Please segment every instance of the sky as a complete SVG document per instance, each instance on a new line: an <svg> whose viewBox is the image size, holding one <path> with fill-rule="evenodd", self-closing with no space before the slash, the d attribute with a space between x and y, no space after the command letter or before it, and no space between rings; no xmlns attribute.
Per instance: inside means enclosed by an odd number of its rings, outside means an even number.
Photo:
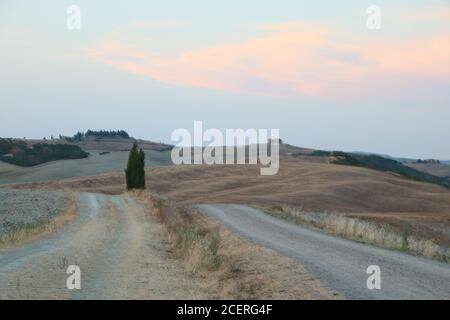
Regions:
<svg viewBox="0 0 450 320"><path fill-rule="evenodd" d="M339 2L287 0L270 1L258 0L123 1L119 3L96 0L42 0L38 1L0 0L0 137L42 138L60 134L69 135L89 129L125 129L134 137L170 143L171 133L178 128L193 130L193 121L202 120L204 128L232 129L236 128L279 129L281 138L287 143L317 149L373 152L402 157L450 159L450 0L383 1L345 0ZM71 4L80 8L80 29L69 29L67 23L73 13L66 10ZM374 4L380 9L380 29L369 29L366 22L374 13L366 10Z"/></svg>

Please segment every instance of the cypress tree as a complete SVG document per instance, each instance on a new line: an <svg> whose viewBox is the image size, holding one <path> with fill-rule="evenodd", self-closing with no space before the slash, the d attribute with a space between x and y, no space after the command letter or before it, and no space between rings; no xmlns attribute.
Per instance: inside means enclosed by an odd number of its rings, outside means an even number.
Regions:
<svg viewBox="0 0 450 320"><path fill-rule="evenodd" d="M130 190L136 188L137 184L137 172L138 156L137 145L138 144L134 143L130 151L128 160L127 167L125 170L126 178L126 184L127 190Z"/></svg>
<svg viewBox="0 0 450 320"><path fill-rule="evenodd" d="M145 152L141 149L138 151L137 143L134 143L130 151L127 166L125 170L126 178L126 186L127 190L135 189L136 188L141 189L145 189Z"/></svg>
<svg viewBox="0 0 450 320"><path fill-rule="evenodd" d="M142 148L141 148L138 155L138 168L137 173L138 179L138 183L137 187L143 189L145 189L145 183L146 185L145 178L145 154Z"/></svg>

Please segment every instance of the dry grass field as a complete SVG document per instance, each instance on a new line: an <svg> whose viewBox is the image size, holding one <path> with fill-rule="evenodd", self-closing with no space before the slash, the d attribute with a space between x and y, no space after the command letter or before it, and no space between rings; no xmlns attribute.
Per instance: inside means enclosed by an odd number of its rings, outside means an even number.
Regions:
<svg viewBox="0 0 450 320"><path fill-rule="evenodd" d="M92 137L88 137L82 141L70 142L63 139L44 140L40 139L17 139L15 140L26 142L30 146L37 143L58 144L62 143L67 144L72 144L80 146L84 150L98 150L114 152L115 151L129 151L131 148L134 142L138 143L140 147L147 150L160 151L164 151L170 149L170 145L139 139L110 138L102 137L103 138Z"/></svg>
<svg viewBox="0 0 450 320"><path fill-rule="evenodd" d="M272 176L260 176L258 166L244 165L192 165L157 167L147 169L147 187L154 193L176 201L181 204L206 203L239 203L274 209L284 206L291 206L303 212L316 213L328 213L360 218L391 226L395 229L405 230L422 238L432 239L440 244L449 246L450 242L450 191L446 188L431 184L414 181L386 172L381 172L364 168L329 164L325 158L302 156L293 158L285 157L281 159L279 174ZM16 188L43 188L57 190L73 190L103 192L110 194L121 194L124 190L124 175L121 171L92 177L68 179L54 182L17 185Z"/></svg>
<svg viewBox="0 0 450 320"><path fill-rule="evenodd" d="M21 167L0 161L0 184L25 183L51 181L70 178L92 176L108 172L121 171L126 167L129 151L118 151L105 153L103 148L98 150L89 150L90 154L88 158L83 159L54 161L31 167ZM146 165L150 167L171 164L170 159L170 151L164 151L146 150L147 157L146 161ZM107 148L106 144L101 146Z"/></svg>
<svg viewBox="0 0 450 320"><path fill-rule="evenodd" d="M450 177L450 165L442 163L443 164L427 163L406 163L404 164L415 169L429 173L437 176L446 177Z"/></svg>
<svg viewBox="0 0 450 320"><path fill-rule="evenodd" d="M166 144L153 142L139 139L126 139L110 138L112 139L104 138L89 138L84 141L75 143L80 147L85 150L92 150L117 151L126 151L130 150L134 142L138 143L140 147L147 150L158 151L163 151L170 150L171 146Z"/></svg>

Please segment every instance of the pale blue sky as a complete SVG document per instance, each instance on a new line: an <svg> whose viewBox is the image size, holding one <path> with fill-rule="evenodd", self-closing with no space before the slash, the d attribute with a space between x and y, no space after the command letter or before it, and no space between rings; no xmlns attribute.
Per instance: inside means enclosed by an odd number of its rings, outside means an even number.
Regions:
<svg viewBox="0 0 450 320"><path fill-rule="evenodd" d="M327 1L205 1L130 1L113 4L109 1L46 1L0 0L0 112L2 121L0 137L40 137L60 134L69 135L79 130L96 129L125 129L135 137L168 142L173 129L182 127L193 130L193 120L203 120L205 127L228 128L279 128L281 136L286 142L300 146L335 150L380 152L397 156L450 159L450 71L448 46L450 30L449 1L342 1L337 4ZM382 29L375 31L366 29L366 7L375 3L382 9ZM69 31L66 26L66 7L72 3L81 7L81 31Z"/></svg>

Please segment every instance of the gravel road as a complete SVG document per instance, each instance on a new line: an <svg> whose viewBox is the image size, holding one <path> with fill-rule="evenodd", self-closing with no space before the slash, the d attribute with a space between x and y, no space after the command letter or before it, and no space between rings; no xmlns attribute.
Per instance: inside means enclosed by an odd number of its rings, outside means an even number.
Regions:
<svg viewBox="0 0 450 320"><path fill-rule="evenodd" d="M224 205L197 205L200 210L219 221L238 234L259 244L296 259L332 289L351 299L450 299L450 265L393 251L355 242L332 236L289 223L273 217L259 210L240 205L222 204ZM368 289L366 283L369 276L366 271L369 265L376 265L380 267L381 273L381 289Z"/></svg>
<svg viewBox="0 0 450 320"><path fill-rule="evenodd" d="M79 218L54 236L12 250L0 251L0 299L165 299L190 298L204 298L202 290L198 288L185 271L167 257L167 244L163 243L162 225L154 220L137 201L127 196L111 196L96 194L84 193L79 195L80 203ZM81 289L70 290L66 287L67 267L74 264L81 268Z"/></svg>

